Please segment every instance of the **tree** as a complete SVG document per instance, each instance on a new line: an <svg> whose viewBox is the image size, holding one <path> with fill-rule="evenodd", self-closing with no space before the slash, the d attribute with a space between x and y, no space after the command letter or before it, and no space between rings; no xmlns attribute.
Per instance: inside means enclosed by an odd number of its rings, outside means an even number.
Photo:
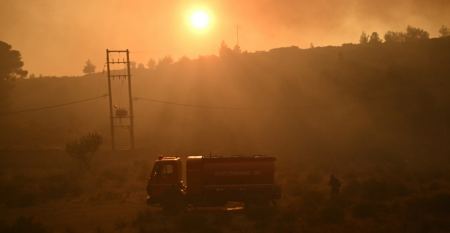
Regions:
<svg viewBox="0 0 450 233"><path fill-rule="evenodd" d="M85 75L93 74L95 72L96 66L89 60L87 60L85 65L83 69L83 73L87 74Z"/></svg>
<svg viewBox="0 0 450 233"><path fill-rule="evenodd" d="M140 63L139 63L137 67L137 69L145 69L145 68L144 64Z"/></svg>
<svg viewBox="0 0 450 233"><path fill-rule="evenodd" d="M12 80L26 77L28 72L22 69L24 64L21 59L21 55L19 51L13 50L11 45L0 40L0 109L4 110L8 104L10 91L12 90L13 86Z"/></svg>
<svg viewBox="0 0 450 233"><path fill-rule="evenodd" d="M176 62L179 64L186 64L191 61L190 60L188 57L184 56L183 56Z"/></svg>
<svg viewBox="0 0 450 233"><path fill-rule="evenodd" d="M447 26L443 25L443 27L442 25L439 31L440 35L440 37L449 37L450 35L450 30Z"/></svg>
<svg viewBox="0 0 450 233"><path fill-rule="evenodd" d="M71 142L67 143L65 149L68 154L73 158L79 162L81 166L87 169L91 168L91 162L96 152L102 143L103 139L101 135L97 133L89 133L89 134Z"/></svg>
<svg viewBox="0 0 450 233"><path fill-rule="evenodd" d="M156 61L153 59L149 59L149 61L147 63L147 68L151 70L155 69L156 65Z"/></svg>
<svg viewBox="0 0 450 233"><path fill-rule="evenodd" d="M406 41L406 37L405 33L401 32L388 31L384 36L385 42L388 43L402 43Z"/></svg>
<svg viewBox="0 0 450 233"><path fill-rule="evenodd" d="M221 57L228 57L232 55L233 53L233 52L227 45L223 40L221 43L221 45L219 51L220 58Z"/></svg>
<svg viewBox="0 0 450 233"><path fill-rule="evenodd" d="M165 56L165 57L159 60L158 64L158 68L163 68L167 67L172 64L173 64L173 60L172 57L168 56Z"/></svg>
<svg viewBox="0 0 450 233"><path fill-rule="evenodd" d="M236 54L241 54L242 53L241 49L239 45L235 45L233 49L233 53Z"/></svg>
<svg viewBox="0 0 450 233"><path fill-rule="evenodd" d="M380 38L378 33L377 32L373 32L370 37L369 40L369 44L374 45L381 44L382 42L382 40Z"/></svg>
<svg viewBox="0 0 450 233"><path fill-rule="evenodd" d="M0 80L4 81L5 80L11 80L19 78L25 78L28 72L22 69L24 64L21 59L21 55L19 51L12 50L12 46L0 40Z"/></svg>
<svg viewBox="0 0 450 233"><path fill-rule="evenodd" d="M424 30L420 28L409 26L408 25L406 32L406 41L413 41L424 40L429 39L429 33Z"/></svg>
<svg viewBox="0 0 450 233"><path fill-rule="evenodd" d="M363 31L360 37L360 44L364 45L369 43L369 36L364 32Z"/></svg>

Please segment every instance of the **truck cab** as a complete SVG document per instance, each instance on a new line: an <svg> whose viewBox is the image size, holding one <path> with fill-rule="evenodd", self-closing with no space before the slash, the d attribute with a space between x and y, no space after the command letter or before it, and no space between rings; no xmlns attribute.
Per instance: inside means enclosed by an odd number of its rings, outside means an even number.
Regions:
<svg viewBox="0 0 450 233"><path fill-rule="evenodd" d="M147 192L148 194L147 201L149 204L160 203L169 198L173 198L176 196L184 195L184 191L185 189L182 178L182 165L180 157L160 157L155 161L147 187Z"/></svg>

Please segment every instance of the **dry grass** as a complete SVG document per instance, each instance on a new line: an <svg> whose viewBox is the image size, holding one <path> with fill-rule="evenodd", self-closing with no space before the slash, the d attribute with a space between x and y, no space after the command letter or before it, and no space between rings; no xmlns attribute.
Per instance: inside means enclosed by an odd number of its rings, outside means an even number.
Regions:
<svg viewBox="0 0 450 233"><path fill-rule="evenodd" d="M32 154L41 158L32 164L25 158L32 155L24 153L20 155L12 153L2 155L8 169L1 173L0 229L4 232L10 232L15 227L30 228L52 232L332 232L422 232L445 232L450 226L447 220L450 216L450 176L445 172L446 164L429 162L428 166L413 164L401 164L390 161L360 161L342 159L330 170L330 164L319 158L300 158L292 159L279 157L277 180L283 185L283 198L277 209L250 211L191 211L174 216L169 216L154 208L150 208L145 205L145 183L154 157L145 152L111 154L103 151L95 158L91 171L79 170L64 152L47 154L43 151L38 154ZM343 187L338 197L331 198L327 182L331 172L335 173L342 181ZM51 160L59 161L52 164Z"/></svg>

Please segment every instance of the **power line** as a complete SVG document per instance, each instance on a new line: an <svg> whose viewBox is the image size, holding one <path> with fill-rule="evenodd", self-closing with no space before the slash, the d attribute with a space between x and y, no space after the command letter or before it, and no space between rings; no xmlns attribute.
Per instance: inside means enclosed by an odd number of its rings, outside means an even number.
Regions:
<svg viewBox="0 0 450 233"><path fill-rule="evenodd" d="M250 108L225 106L199 105L174 102L156 99L151 98L139 97L134 97L133 100L141 100L154 103L183 107L192 108L204 109L219 110L233 110L244 111L267 110L271 110L278 109L280 108L262 107L256 107ZM0 112L0 116L4 116L23 113L39 111L44 110L57 108L81 103L88 102L103 98L109 96L106 94L103 95L84 99L64 103L53 105L39 107L7 112ZM299 110L299 107L289 107L285 110Z"/></svg>
<svg viewBox="0 0 450 233"><path fill-rule="evenodd" d="M134 97L134 100L143 100L149 102L160 104L170 105L182 107L193 108L201 109L220 110L224 110L247 111L268 111L266 110L272 111L277 110L298 111L303 109L308 106L287 106L281 107L273 106L241 107L224 106L210 105L200 105L174 102L162 100L150 98L140 97Z"/></svg>
<svg viewBox="0 0 450 233"><path fill-rule="evenodd" d="M207 109L226 110L248 110L248 108L231 107L227 106L220 106L202 105L198 105L182 103L173 102L155 99L140 97L135 97L134 100L142 100L155 103L171 105L183 107L196 108Z"/></svg>
<svg viewBox="0 0 450 233"><path fill-rule="evenodd" d="M109 95L105 94L104 95L78 100L64 103L53 105L39 107L26 109L14 111L6 112L0 112L0 116L4 116L9 115L22 113L31 112L44 110L57 108L67 106L81 103L88 102L103 98L108 96Z"/></svg>

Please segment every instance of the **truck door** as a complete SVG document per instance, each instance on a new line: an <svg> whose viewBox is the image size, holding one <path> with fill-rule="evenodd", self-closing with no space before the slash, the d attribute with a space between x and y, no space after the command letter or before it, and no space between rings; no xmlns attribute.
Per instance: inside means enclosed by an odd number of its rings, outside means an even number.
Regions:
<svg viewBox="0 0 450 233"><path fill-rule="evenodd" d="M147 188L148 196L147 201L151 204L156 204L165 202L168 200L173 201L175 196L184 195L184 186L182 181L181 160L160 161L155 162L150 179L149 180Z"/></svg>
<svg viewBox="0 0 450 233"><path fill-rule="evenodd" d="M152 173L151 179L151 183L155 185L170 185L177 184L178 180L178 174L175 164L171 162L160 162L156 164L155 165L155 166Z"/></svg>
<svg viewBox="0 0 450 233"><path fill-rule="evenodd" d="M174 164L164 161L155 162L152 172L151 176L148 183L147 190L149 196L152 202L157 202L161 200L164 196L164 194L177 182L174 182L175 173L175 169Z"/></svg>

